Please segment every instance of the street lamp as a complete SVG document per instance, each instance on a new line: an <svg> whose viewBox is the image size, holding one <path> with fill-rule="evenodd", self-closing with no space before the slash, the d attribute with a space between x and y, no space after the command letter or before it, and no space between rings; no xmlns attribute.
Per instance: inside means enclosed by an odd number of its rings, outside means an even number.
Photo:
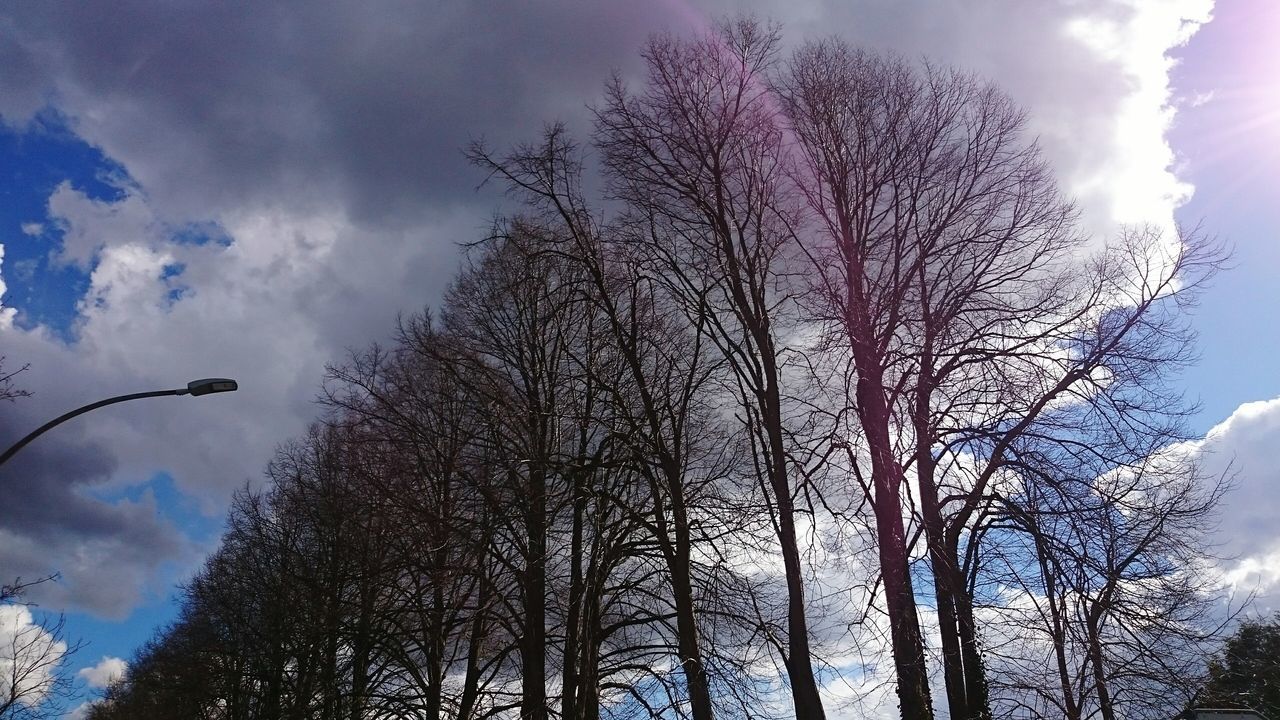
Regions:
<svg viewBox="0 0 1280 720"><path fill-rule="evenodd" d="M215 393L235 391L239 388L235 380L224 378L206 378L189 382L185 388L137 393L108 398L73 410L49 422L27 435L5 451L0 457L0 466L38 436L63 422L90 411L104 406L131 400L154 397L187 395L200 396Z"/></svg>

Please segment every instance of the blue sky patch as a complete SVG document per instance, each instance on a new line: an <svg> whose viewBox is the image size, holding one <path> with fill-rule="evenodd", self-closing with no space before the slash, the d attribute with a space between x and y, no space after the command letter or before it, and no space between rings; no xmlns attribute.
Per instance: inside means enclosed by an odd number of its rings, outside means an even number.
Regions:
<svg viewBox="0 0 1280 720"><path fill-rule="evenodd" d="M182 584L188 581L194 568L178 562L166 562L153 575L155 584L144 597L143 602L124 619L103 618L87 611L67 612L67 632L71 641L86 640L87 644L77 653L71 664L76 668L93 666L106 655L128 660L137 648L156 631L177 618ZM124 501L139 502L149 493L154 500L157 513L176 527L189 540L201 547L203 552L211 552L218 543L225 526L223 515L210 516L201 512L198 500L182 492L168 473L157 473L146 482L124 488L106 490L89 488L82 491L92 497L111 503ZM96 696L96 692L82 686L76 702Z"/></svg>
<svg viewBox="0 0 1280 720"><path fill-rule="evenodd" d="M198 500L182 492L168 473L160 472L152 476L148 481L122 488L114 488L109 490L90 488L85 491L89 496L108 503L141 501L148 493L154 498L158 512L182 531L186 537L200 544L216 543L223 529L223 519L221 515L212 518L201 511Z"/></svg>
<svg viewBox="0 0 1280 720"><path fill-rule="evenodd" d="M58 113L46 110L24 128L16 128L0 123L0 244L4 245L3 276L7 289L2 304L18 309L17 323L24 328L45 325L69 341L77 303L89 286L89 274L73 267L55 267L50 261L50 254L57 248L63 231L48 217L48 198L64 181L77 191L97 201L116 202L124 198L130 177L122 166L76 135Z"/></svg>
<svg viewBox="0 0 1280 720"><path fill-rule="evenodd" d="M178 244L201 246L213 244L226 248L232 244L232 239L225 229L216 222L209 221L207 222L193 222L170 230L169 239Z"/></svg>

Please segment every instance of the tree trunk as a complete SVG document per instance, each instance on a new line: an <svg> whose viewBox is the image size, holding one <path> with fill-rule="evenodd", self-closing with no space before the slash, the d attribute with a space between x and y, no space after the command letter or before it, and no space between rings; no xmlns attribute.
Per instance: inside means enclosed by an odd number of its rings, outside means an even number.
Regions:
<svg viewBox="0 0 1280 720"><path fill-rule="evenodd" d="M1058 679L1062 695L1065 720L1082 720L1081 711L1071 686L1070 673L1066 655L1066 633L1063 616L1063 609L1059 606L1056 578L1051 569L1046 548L1038 527L1028 528L1032 534L1036 549L1038 562L1044 586L1046 600L1049 604L1051 625L1050 629L1055 652Z"/></svg>
<svg viewBox="0 0 1280 720"><path fill-rule="evenodd" d="M989 699L989 692L977 629L973 611L973 602L968 590L964 589L963 578L956 577L962 589L954 594L966 685L971 712L982 714L974 717L990 718ZM957 557L954 546L948 546L952 558Z"/></svg>
<svg viewBox="0 0 1280 720"><path fill-rule="evenodd" d="M1090 660L1092 665L1099 708L1103 720L1116 720L1114 705L1110 694L1107 681L1100 635L1098 614L1091 607L1087 621Z"/></svg>
<svg viewBox="0 0 1280 720"><path fill-rule="evenodd" d="M778 516L778 537L783 557L788 596L787 618L788 636L788 656L785 663L791 687L796 720L824 720L825 715L813 669L809 642L804 593L803 572L794 522L794 509L784 459L784 451L775 384L765 420L768 433L772 458L770 470Z"/></svg>
<svg viewBox="0 0 1280 720"><path fill-rule="evenodd" d="M888 411L883 395L882 378L875 363L864 356L857 384L858 411L871 456L876 524L880 567L890 624L901 716L905 720L932 720L933 714L921 633L909 570L901 494L901 470L894 459L888 431Z"/></svg>
<svg viewBox="0 0 1280 720"><path fill-rule="evenodd" d="M932 433L929 424L927 390L930 380L922 375L919 382L913 420L916 444L915 457L921 513L934 583L934 593L937 607L944 673L950 717L957 720L988 720L991 716L981 655L973 650L966 652L966 647L977 649L972 631L966 643L960 608L973 606L960 567L958 553L948 540L936 484L935 463L932 453ZM972 625L970 610L968 624ZM927 354L923 362L930 362Z"/></svg>
<svg viewBox="0 0 1280 720"><path fill-rule="evenodd" d="M562 656L562 684L561 715L564 720L574 720L578 717L577 706L580 680L578 668L581 639L581 616L584 599L584 585L582 568L583 552L583 526L586 508L586 489L581 487L580 473L574 473L574 495L570 550L570 582L564 644Z"/></svg>
<svg viewBox="0 0 1280 720"><path fill-rule="evenodd" d="M673 551L668 560L677 619L678 651L681 666L686 678L692 720L712 720L714 716L708 677L701 653L696 618L691 570L691 540L689 522L683 496L684 489L678 467L665 467L671 499L675 541Z"/></svg>
<svg viewBox="0 0 1280 720"><path fill-rule="evenodd" d="M525 619L523 640L521 644L522 678L522 694L520 712L522 720L547 720L546 695L546 666L545 659L546 637L545 621L547 532L546 481L545 470L532 462L529 467L528 504L526 515L526 528L528 555L523 579ZM536 421L530 427L538 427Z"/></svg>
<svg viewBox="0 0 1280 720"><path fill-rule="evenodd" d="M757 400L768 447L765 463L778 516L777 533L783 557L788 596L787 616L788 634L788 652L785 661L792 693L796 720L826 720L813 670L804 596L803 572L795 529L791 485L786 462L776 350L766 304L761 302L756 286L757 278L743 276L743 265L738 259L730 223L724 211L724 178L716 172L717 212L712 219L724 255L731 294L737 313L755 348L755 357L764 375L764 388L756 381Z"/></svg>
<svg viewBox="0 0 1280 720"><path fill-rule="evenodd" d="M846 330L858 376L855 391L857 414L870 455L879 562L889 618L901 716L905 720L933 720L933 711L918 616L910 575L901 492L902 470L895 457L889 431L890 415L884 392L884 370L874 339L870 310L861 285L861 261L850 231L847 227L843 250L846 260Z"/></svg>
<svg viewBox="0 0 1280 720"><path fill-rule="evenodd" d="M933 460L927 439L922 439L917 428L917 451L916 458L921 510L934 583L934 593L937 609L947 698L950 717L959 720L981 717L970 704L959 635L955 598L957 590L954 584L956 574L946 551L942 520L934 477Z"/></svg>
<svg viewBox="0 0 1280 720"><path fill-rule="evenodd" d="M486 631L484 619L490 597L488 577L484 577L487 551L483 549L477 561L477 593L475 611L469 630L468 645L464 675L463 688L459 702L457 720L472 720L479 699L481 664L480 658Z"/></svg>

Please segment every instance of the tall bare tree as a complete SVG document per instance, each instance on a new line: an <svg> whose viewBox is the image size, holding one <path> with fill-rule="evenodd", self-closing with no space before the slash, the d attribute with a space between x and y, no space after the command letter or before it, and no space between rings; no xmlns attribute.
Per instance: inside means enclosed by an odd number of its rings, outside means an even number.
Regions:
<svg viewBox="0 0 1280 720"><path fill-rule="evenodd" d="M604 228L581 196L581 163L561 127L551 127L539 146L525 147L504 158L494 158L477 145L471 156L478 164L499 175L521 191L547 227L542 250L573 261L582 271L581 297L597 309L616 373L603 379L626 461L648 488L647 503L629 510L647 527L665 566L676 622L676 648L679 665L685 677L691 713L695 720L709 720L714 713L703 641L700 637L694 556L700 501L722 470L716 467L712 449L717 434L708 420L704 397L707 382L718 366L704 351L705 336L685 322L651 264L619 236L607 239L617 228Z"/></svg>
<svg viewBox="0 0 1280 720"><path fill-rule="evenodd" d="M870 465L880 559L904 719L933 715L912 579L904 514L915 512L902 492L907 473L913 471L939 624L948 704L951 718L988 717L990 709L980 640L961 560L974 518L987 506L992 484L1021 436L1049 427L1042 420L1140 357L1150 367L1177 366L1187 350L1167 309L1192 297L1219 257L1194 239L1134 233L1092 261L1083 259L1072 206L1061 197L1036 145L1023 138L1025 115L1001 91L965 73L873 55L834 40L809 44L796 53L778 86L803 159L796 180L817 220L817 234L805 245L814 266L813 308L845 346L856 375L850 400ZM1145 408L1135 408L1120 421L1140 423ZM954 462L954 458L977 459L976 467Z"/></svg>
<svg viewBox="0 0 1280 720"><path fill-rule="evenodd" d="M505 485L502 502L514 504L520 513L492 517L510 528L511 534L501 562L514 563L520 591L518 612L511 616L520 640L521 716L530 720L545 718L548 712L547 609L549 542L551 526L571 499L558 465L565 433L570 431L564 398L569 392L571 367L566 349L580 330L571 301L572 270L550 256L528 252L517 229L500 228L473 268L463 274L449 295L443 326L468 351L456 382L467 382L486 406L495 449L503 448L506 466L495 471Z"/></svg>
<svg viewBox="0 0 1280 720"><path fill-rule="evenodd" d="M779 40L777 32L750 20L725 22L717 30L690 41L660 35L642 52L648 72L644 88L634 93L617 77L607 86L604 106L597 111L597 142L614 193L627 203L639 245L691 322L717 347L730 369L729 391L738 397L735 410L752 438L749 447L771 510L787 588L785 665L797 718L825 717L816 682L805 596L805 572L796 525L796 498L804 475L793 466L784 385L787 333L795 333L789 258L799 208L787 191L786 154L776 105L766 78L773 68Z"/></svg>
<svg viewBox="0 0 1280 720"><path fill-rule="evenodd" d="M1115 376L1088 402L1081 400L1059 418L1076 426L1072 433L1056 432L1047 439L1029 434L1011 449L1005 468L1015 480L992 492L999 500L981 529L980 556L970 563L972 581L1022 589L1021 602L981 608L993 633L1007 638L1004 646L990 647L988 655L997 668L994 703L1010 713L1014 707L1035 708L1041 715L1068 718L1169 717L1181 710L1196 691L1209 645L1237 611L1224 605L1208 567L1209 535L1216 523L1215 508L1229 484L1227 476L1207 477L1163 409L1150 408L1140 424L1129 422L1142 399L1127 380ZM1124 396L1122 414L1112 407L1106 396Z"/></svg>

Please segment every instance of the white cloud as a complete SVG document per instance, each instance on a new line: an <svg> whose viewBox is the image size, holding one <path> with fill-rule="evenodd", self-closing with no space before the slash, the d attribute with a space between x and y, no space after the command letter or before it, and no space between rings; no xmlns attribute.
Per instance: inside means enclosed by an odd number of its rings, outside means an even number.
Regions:
<svg viewBox="0 0 1280 720"><path fill-rule="evenodd" d="M1174 209L1188 198L1193 188L1175 173L1175 156L1165 136L1176 110L1170 87L1171 55L1211 18L1214 0L1064 0L1041 2L1014 0L976 0L964 3L929 3L910 6L810 0L792 5L787 34L814 37L837 33L873 48L889 49L909 57L922 55L974 71L998 84L1029 111L1029 133L1039 140L1065 191L1079 200L1086 231L1101 240L1115 233L1118 223L1148 223L1163 229L1172 226ZM763 16L777 16L776 6L761 2L757 11Z"/></svg>
<svg viewBox="0 0 1280 720"><path fill-rule="evenodd" d="M452 249L441 258L431 248L479 232L467 217L440 216L438 229L382 235L358 228L340 214L300 216L275 211L222 217L233 244L171 244L158 235L140 236L128 222L94 229L97 262L78 310L74 342L69 345L43 328L6 327L0 343L12 360L31 364L22 381L35 397L3 408L6 428L35 427L63 411L109 395L181 386L197 377L226 376L239 380L241 392L204 398L156 398L105 408L61 427L22 451L11 467L49 474L25 483L8 510L0 508L0 565L32 576L59 571L66 582L36 590L40 603L77 607L118 618L158 588L149 579L165 558L191 563L197 559L176 528L161 519L153 500L92 507L87 492L143 484L158 471L171 472L180 490L197 498L207 515L220 516L233 490L258 479L275 446L303 429L318 411L313 402L326 362L340 361L345 349L390 336L398 310L412 311L434 300L452 263ZM74 451L96 469L86 474L80 462L61 468L41 454ZM92 229L78 226L102 215L67 215L67 233L88 236ZM81 512L95 515L92 533L77 518ZM146 528L148 539L127 537Z"/></svg>
<svg viewBox="0 0 1280 720"><path fill-rule="evenodd" d="M55 189L48 201L49 218L63 231L61 245L54 256L57 263L73 265L86 272L92 267L97 254L111 243L129 242L162 241L161 229L146 202L135 192L127 191L123 199L116 201L101 201L92 199L74 188L67 182L63 182Z"/></svg>
<svg viewBox="0 0 1280 720"><path fill-rule="evenodd" d="M1097 193L1107 198L1113 221L1129 224L1149 223L1170 231L1174 228L1173 210L1190 197L1192 186L1173 175L1174 154L1165 137L1174 116L1169 74L1175 63L1168 52L1186 43L1201 25L1211 19L1213 0L1180 0L1157 2L1124 0L1102 10L1079 15L1067 24L1066 32L1114 67L1127 86L1127 92L1121 97L1108 134L1099 139L1108 143L1108 159L1076 182L1075 189L1083 194Z"/></svg>
<svg viewBox="0 0 1280 720"><path fill-rule="evenodd" d="M67 650L66 644L58 640L37 623L28 607L18 604L0 604L0 697L19 697L22 705L34 708L45 699L50 690L60 663Z"/></svg>
<svg viewBox="0 0 1280 720"><path fill-rule="evenodd" d="M1275 462L1275 448L1280 441L1280 398L1242 404L1225 420L1212 428L1203 440L1192 445L1200 455L1206 471L1217 474L1230 474L1234 479L1234 487L1227 495L1223 504L1216 538L1221 545L1220 551L1229 559L1224 572L1225 580L1242 591L1258 593L1262 602L1274 605L1280 600L1280 535L1275 531L1280 514L1280 497L1275 490L1280 484L1280 471Z"/></svg>
<svg viewBox="0 0 1280 720"><path fill-rule="evenodd" d="M1150 2L1143 0L1120 0L1108 3L1090 3L1063 26L1064 34L1087 48L1108 69L1108 84L1115 83L1119 92L1108 98L1114 109L1096 126L1097 135L1084 137L1071 133L1054 138L1054 142L1100 144L1093 163L1079 168L1067 181L1067 188L1095 213L1093 230L1109 234L1103 222L1152 225L1173 236L1174 210L1191 197L1192 185L1174 175L1175 155L1166 138L1175 113L1170 85L1170 73L1175 63L1169 53L1187 42L1201 25L1210 20L1214 0L1175 0L1171 2Z"/></svg>
<svg viewBox="0 0 1280 720"><path fill-rule="evenodd" d="M16 313L15 309L11 307L6 308L3 304L3 297L7 290L6 286L3 279L3 273L0 272L0 332L12 327L13 319ZM4 245L0 243L0 271L3 270Z"/></svg>
<svg viewBox="0 0 1280 720"><path fill-rule="evenodd" d="M1223 580L1230 587L1244 594L1256 593L1256 609L1264 614L1268 614L1280 606L1280 598L1276 597L1276 590L1280 588L1280 541L1267 551L1240 559L1231 564L1223 573Z"/></svg>
<svg viewBox="0 0 1280 720"><path fill-rule="evenodd" d="M1206 105L1214 100L1216 96L1215 92L1211 90L1210 91L1200 92L1193 95L1190 99L1186 101L1189 106L1193 108L1197 108Z"/></svg>
<svg viewBox="0 0 1280 720"><path fill-rule="evenodd" d="M1276 519L1280 517L1280 498L1274 490L1280 483L1280 470L1274 462L1274 449L1280 441L1280 398L1243 403L1226 419L1210 428L1203 438L1173 444L1162 449L1157 460L1176 464L1197 463L1206 481L1225 479L1231 484L1219 507L1216 522L1208 530L1215 547L1206 549L1219 559L1216 571L1225 585L1238 593L1255 594L1266 608L1280 603L1280 535L1276 531Z"/></svg>
<svg viewBox="0 0 1280 720"><path fill-rule="evenodd" d="M22 223L20 227L23 233L30 236L38 236L43 233L44 229L43 223L33 222Z"/></svg>
<svg viewBox="0 0 1280 720"><path fill-rule="evenodd" d="M123 676L127 668L127 663L122 659L105 655L98 663L92 666L83 668L77 672L77 676L83 679L91 688L106 688Z"/></svg>

